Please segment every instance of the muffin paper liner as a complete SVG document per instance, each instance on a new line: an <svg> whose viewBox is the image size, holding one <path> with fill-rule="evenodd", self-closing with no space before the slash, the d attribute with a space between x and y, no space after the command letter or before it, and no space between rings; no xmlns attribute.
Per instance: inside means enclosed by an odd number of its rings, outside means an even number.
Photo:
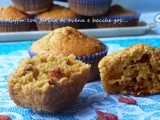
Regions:
<svg viewBox="0 0 160 120"><path fill-rule="evenodd" d="M36 56L37 54L33 52L29 49L28 50L29 56L32 57Z"/></svg>
<svg viewBox="0 0 160 120"><path fill-rule="evenodd" d="M108 46L106 46L106 49L104 51L97 53L89 55L79 56L77 56L77 59L83 61L84 62L88 62L96 60L103 57L107 54L108 50Z"/></svg>
<svg viewBox="0 0 160 120"><path fill-rule="evenodd" d="M99 80L100 78L100 73L98 68L98 64L101 59L105 56L107 55L108 51L108 46L106 46L106 49L104 51L97 53L89 55L83 56L77 56L77 59L86 63L90 64L91 66L91 71L89 77L89 82Z"/></svg>
<svg viewBox="0 0 160 120"><path fill-rule="evenodd" d="M47 9L53 5L53 0L12 0L13 3L16 8L20 9L20 10L30 14L33 14L41 12Z"/></svg>
<svg viewBox="0 0 160 120"><path fill-rule="evenodd" d="M76 13L80 15L89 16L101 15L107 12L111 4L112 0L68 0L69 5L70 9L74 11Z"/></svg>
<svg viewBox="0 0 160 120"><path fill-rule="evenodd" d="M138 13L135 14L127 15L110 16L98 16L94 18L100 20L105 20L107 21L108 19L108 22L99 22L95 23L97 24L97 27L119 27L136 26L138 23L140 16L140 14Z"/></svg>
<svg viewBox="0 0 160 120"><path fill-rule="evenodd" d="M131 20L127 22L119 23L121 24L107 23L97 23L97 28L107 28L111 27L109 28L114 27L128 27L137 26L138 24L138 19L134 20Z"/></svg>
<svg viewBox="0 0 160 120"><path fill-rule="evenodd" d="M110 16L98 16L94 18L104 19L105 18L113 20L116 19L129 20L135 19L139 19L140 15L140 13L134 13L136 14L124 15Z"/></svg>
<svg viewBox="0 0 160 120"><path fill-rule="evenodd" d="M85 21L86 22L81 22L79 28L80 29L85 29L92 28L96 28L96 24L92 22L92 16L81 16L81 19Z"/></svg>
<svg viewBox="0 0 160 120"><path fill-rule="evenodd" d="M73 28L78 28L80 24L80 22L74 22L74 20L80 20L80 18L69 18L55 19L43 19L35 18L35 20L38 30L53 30L57 28L68 26L75 27Z"/></svg>
<svg viewBox="0 0 160 120"><path fill-rule="evenodd" d="M98 3L111 3L112 2L112 0L69 0L70 2L77 2L77 3L87 3L90 4L91 3L92 4L92 3L97 3L98 4ZM93 2L91 3L91 2Z"/></svg>
<svg viewBox="0 0 160 120"><path fill-rule="evenodd" d="M79 56L76 57L77 59L82 61L85 62L96 60L105 56L108 52L108 46L106 46L106 49L104 51L93 54L89 55ZM28 52L30 56L31 57L35 56L38 54L33 52L29 49L28 48Z"/></svg>
<svg viewBox="0 0 160 120"><path fill-rule="evenodd" d="M4 19L4 21L0 21L0 32L9 32L24 31L30 31L31 29L31 23L29 21L31 20L27 19L23 19L25 20L16 20L8 21L10 20L5 21Z"/></svg>

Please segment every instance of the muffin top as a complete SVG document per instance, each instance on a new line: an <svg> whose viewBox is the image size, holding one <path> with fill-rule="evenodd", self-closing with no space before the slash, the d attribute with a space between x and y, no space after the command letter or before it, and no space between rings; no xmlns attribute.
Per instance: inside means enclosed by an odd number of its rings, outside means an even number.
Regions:
<svg viewBox="0 0 160 120"><path fill-rule="evenodd" d="M28 16L24 13L23 13L17 9L13 6L6 6L4 7L0 7L0 20L15 20L26 19Z"/></svg>
<svg viewBox="0 0 160 120"><path fill-rule="evenodd" d="M77 56L89 55L100 52L104 51L106 48L106 47L102 42L95 38L90 37L80 32L76 29L71 27L64 27L56 29L54 31L40 39L33 43L30 49L33 53L40 54L63 54L69 56L67 55L73 54Z"/></svg>
<svg viewBox="0 0 160 120"><path fill-rule="evenodd" d="M46 19L46 18L50 19L57 18L55 19L64 18L74 18L78 16L72 11L68 8L62 6L56 5L55 4L52 8L45 12L41 13L36 16L37 18Z"/></svg>
<svg viewBox="0 0 160 120"><path fill-rule="evenodd" d="M110 16L123 15L135 14L136 12L129 10L126 9L121 6L116 4L117 5L114 5L108 10L107 15Z"/></svg>

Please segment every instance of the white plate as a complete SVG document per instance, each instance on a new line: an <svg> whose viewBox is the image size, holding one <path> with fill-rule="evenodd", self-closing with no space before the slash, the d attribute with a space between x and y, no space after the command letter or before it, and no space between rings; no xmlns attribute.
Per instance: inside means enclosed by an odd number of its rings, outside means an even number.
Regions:
<svg viewBox="0 0 160 120"><path fill-rule="evenodd" d="M132 27L126 27L110 28L102 28L86 29L78 29L82 32L90 36L101 38L104 37L108 37L125 36L130 36L141 35L145 34L146 31L150 29L149 25L143 22L139 22L138 26ZM12 32L4 33L0 33L0 40L1 42L8 41L17 41L32 40L36 40L42 37L52 31L28 31L26 32Z"/></svg>

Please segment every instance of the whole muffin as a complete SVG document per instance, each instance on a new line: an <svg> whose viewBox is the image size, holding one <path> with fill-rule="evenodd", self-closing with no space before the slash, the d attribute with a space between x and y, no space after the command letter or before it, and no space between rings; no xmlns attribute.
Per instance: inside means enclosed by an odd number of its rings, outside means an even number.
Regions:
<svg viewBox="0 0 160 120"><path fill-rule="evenodd" d="M31 24L29 20L28 15L27 15L24 13L23 13L14 7L12 6L4 6L6 7L1 7L0 10L0 32L8 32L23 31L29 31L31 26Z"/></svg>
<svg viewBox="0 0 160 120"><path fill-rule="evenodd" d="M109 8L111 4L112 0L68 0L69 6L71 10L72 10L79 15L88 16L92 16L101 15L108 11Z"/></svg>
<svg viewBox="0 0 160 120"><path fill-rule="evenodd" d="M160 49L153 47L143 43L139 43L124 49L116 53L105 56L99 63L98 68L99 66L102 84L105 90L110 94L118 94L116 93L125 94L129 94L137 96L140 96L153 94L160 93Z"/></svg>
<svg viewBox="0 0 160 120"><path fill-rule="evenodd" d="M79 22L75 20L78 20L78 16L72 11L68 8L61 6L57 5L53 5L55 6L51 6L53 7L47 11L44 12L39 14L35 17L37 26L38 28L38 30L53 30L57 28L66 26L70 26L78 28Z"/></svg>
<svg viewBox="0 0 160 120"><path fill-rule="evenodd" d="M53 0L12 0L13 3L16 8L27 13L28 14L38 14L36 13L42 12L46 10L52 6L53 2Z"/></svg>
<svg viewBox="0 0 160 120"><path fill-rule="evenodd" d="M29 50L30 55L33 56L38 54L42 54L46 55L51 54L57 55L62 54L67 56L71 54L72 54L76 55L77 59L78 59L87 63L91 64L91 71L90 80L95 80L99 78L99 73L97 65L98 65L99 59L100 61L102 57L106 55L108 51L108 47L99 40L95 38L90 37L80 32L76 29L71 27L63 27L55 30L49 34L38 40L32 44Z"/></svg>
<svg viewBox="0 0 160 120"><path fill-rule="evenodd" d="M108 11L108 12L101 16L95 17L97 19L101 20L101 22L97 22L97 27L99 28L114 27L122 27L137 26L138 24L139 19L140 15L140 14L134 11L126 9L119 5L113 5Z"/></svg>
<svg viewBox="0 0 160 120"><path fill-rule="evenodd" d="M26 108L30 108L36 111L42 111L46 112L55 113L67 108L69 106L74 103L74 101L81 91L82 91L83 87L88 80L88 76L90 71L90 65L84 63L80 61L76 60L74 55L71 55L67 57L60 55L56 56L54 55L46 57L42 56L36 56L32 58L27 58L20 62L20 63L18 67L9 77L8 83L8 87L10 95L13 100L18 106Z"/></svg>

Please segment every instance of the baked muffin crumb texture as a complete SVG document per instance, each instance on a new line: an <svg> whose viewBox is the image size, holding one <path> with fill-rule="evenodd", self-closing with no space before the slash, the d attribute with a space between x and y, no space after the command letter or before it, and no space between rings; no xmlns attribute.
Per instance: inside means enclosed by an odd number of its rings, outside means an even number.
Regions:
<svg viewBox="0 0 160 120"><path fill-rule="evenodd" d="M51 56L47 57L41 56L37 56L32 58L28 58L20 62L20 64L16 71L9 76L8 86L10 95L11 97L18 106L24 107L31 108L36 111L41 111L54 113L66 108L71 104L72 104L81 91L85 83L87 82L90 69L89 65L76 60L74 55L70 55L69 57L65 57L61 55L57 56Z"/></svg>
<svg viewBox="0 0 160 120"><path fill-rule="evenodd" d="M142 43L141 43L134 45L116 53L108 55L102 59L99 63L100 74L103 86L108 93L113 93L132 94L138 96L152 94L159 93L160 91L160 49L152 47Z"/></svg>

